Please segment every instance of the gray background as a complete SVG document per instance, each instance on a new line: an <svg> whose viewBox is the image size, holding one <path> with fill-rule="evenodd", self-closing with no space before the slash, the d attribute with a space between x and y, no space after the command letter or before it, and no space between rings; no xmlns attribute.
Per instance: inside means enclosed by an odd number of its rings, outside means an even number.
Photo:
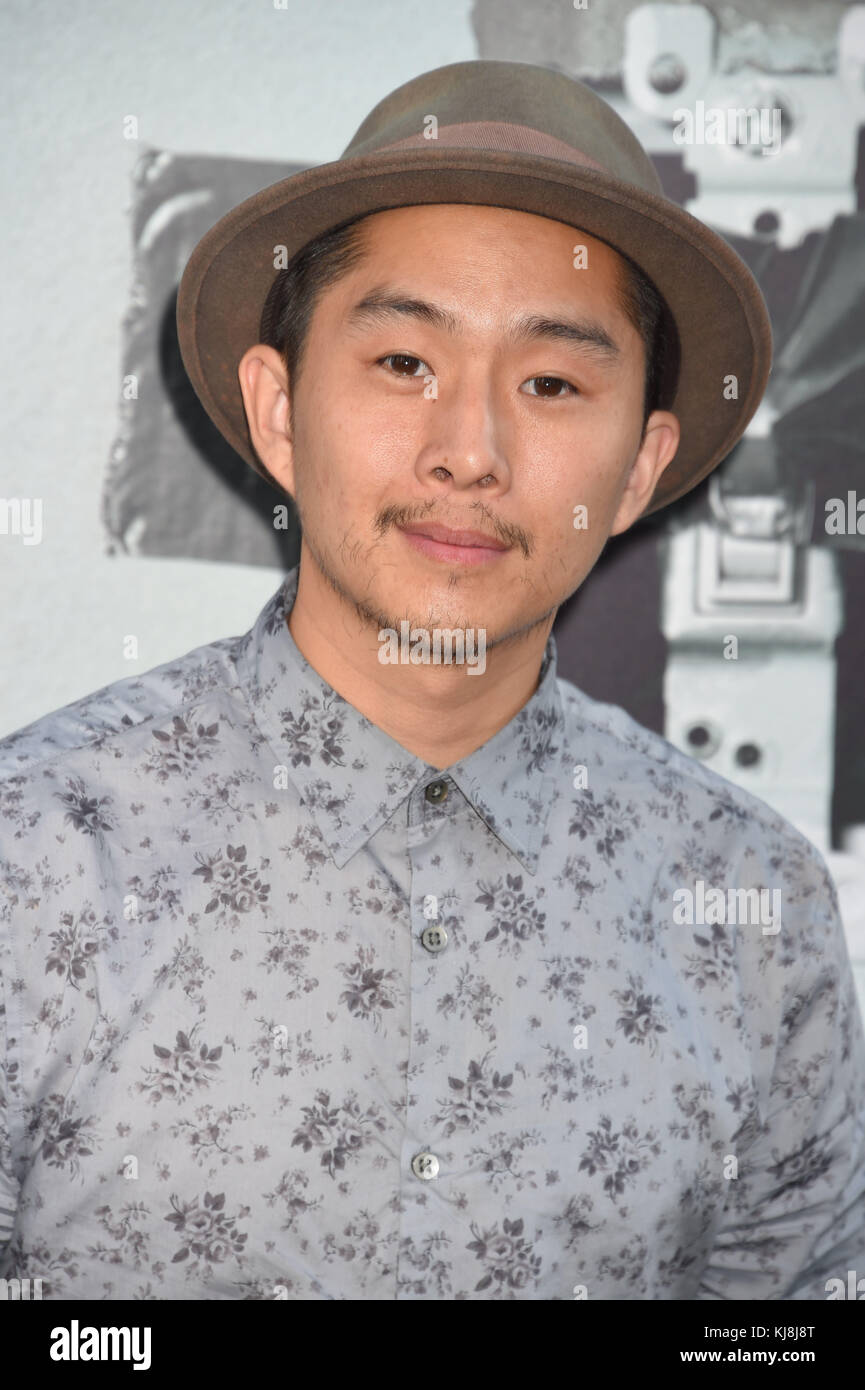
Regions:
<svg viewBox="0 0 865 1390"><path fill-rule="evenodd" d="M0 14L5 89L0 122L3 169L4 330L2 334L1 496L43 498L43 538L39 546L0 534L0 671L0 733L7 733L113 680L140 672L209 640L245 631L279 580L282 569L190 559L109 554L101 505L103 481L119 427L125 318L133 289L132 194L134 169L147 147L191 154L314 164L336 158L370 108L387 92L429 67L478 57L467 0L376 0L375 5L323 0L276 9L260 0L148 0L147 6L102 0L64 4L6 2ZM130 113L139 119L139 141L124 139L123 120ZM123 639L138 637L139 660L124 659Z"/></svg>

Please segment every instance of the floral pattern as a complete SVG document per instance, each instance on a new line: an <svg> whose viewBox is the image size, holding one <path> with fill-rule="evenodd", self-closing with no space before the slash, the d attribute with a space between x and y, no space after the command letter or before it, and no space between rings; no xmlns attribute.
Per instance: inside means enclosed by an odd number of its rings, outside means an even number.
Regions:
<svg viewBox="0 0 865 1390"><path fill-rule="evenodd" d="M293 569L250 629L98 691L0 740L0 1277L42 1278L45 1299L573 1299L811 1299L825 1299L825 1280L865 1266L865 1041L834 888L819 852L770 808L556 675L556 642L550 637L535 693L509 724L470 756L441 771L414 757L335 693L302 658L286 626L299 576ZM784 906L780 933L727 924L676 925L673 894L697 881L738 888L780 887ZM423 934L433 923L447 936L439 950ZM426 799L431 781L444 782L446 795Z"/></svg>

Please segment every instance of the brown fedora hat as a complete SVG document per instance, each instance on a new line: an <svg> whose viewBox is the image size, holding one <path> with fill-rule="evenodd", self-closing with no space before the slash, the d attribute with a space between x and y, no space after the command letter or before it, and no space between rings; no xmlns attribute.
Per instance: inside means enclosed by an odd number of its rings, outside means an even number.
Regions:
<svg viewBox="0 0 865 1390"><path fill-rule="evenodd" d="M248 463L282 492L259 459L250 441L237 366L248 347L261 340L261 313L275 276L274 248L285 246L288 259L313 237L350 218L390 208L431 203L469 203L514 209L554 219L602 240L632 259L657 286L674 321L675 371L665 404L681 421L681 440L676 457L662 474L644 516L683 496L720 463L740 438L761 400L771 366L771 327L760 290L744 263L720 236L665 197L650 158L617 113L585 84L539 65L479 60L450 64L419 75L390 93L369 113L339 160L305 170L270 186L232 209L202 238L189 259L179 287L177 317L180 348L190 381L215 426Z"/></svg>

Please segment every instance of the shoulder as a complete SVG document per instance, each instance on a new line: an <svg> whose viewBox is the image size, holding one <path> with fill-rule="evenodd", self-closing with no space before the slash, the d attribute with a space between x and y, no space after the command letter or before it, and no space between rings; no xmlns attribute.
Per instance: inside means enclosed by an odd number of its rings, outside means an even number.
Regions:
<svg viewBox="0 0 865 1390"><path fill-rule="evenodd" d="M826 863L817 847L779 812L755 793L733 782L704 763L684 753L662 735L640 724L621 707L592 699L571 682L558 677L569 750L575 764L586 764L586 789L595 788L596 797L613 796L639 806L648 821L663 824L665 841L669 842L671 830L680 832L671 838L680 841L686 836L708 838L718 843L737 844L745 858L757 853L818 877L832 892Z"/></svg>
<svg viewBox="0 0 865 1390"><path fill-rule="evenodd" d="M55 772L79 753L98 750L108 741L134 741L136 734L203 702L237 682L233 657L242 637L230 637L197 647L180 656L137 675L119 679L42 716L0 739L0 790L41 774Z"/></svg>

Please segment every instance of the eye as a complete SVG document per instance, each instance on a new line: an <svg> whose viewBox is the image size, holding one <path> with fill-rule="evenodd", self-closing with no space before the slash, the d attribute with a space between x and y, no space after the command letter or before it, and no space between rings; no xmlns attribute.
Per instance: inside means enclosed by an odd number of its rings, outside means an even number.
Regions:
<svg viewBox="0 0 865 1390"><path fill-rule="evenodd" d="M530 391L529 394L534 394L543 399L563 399L568 395L578 396L578 390L563 379L552 376L536 376L528 380L533 383L543 383L548 386L565 387L565 392L556 392L550 395L545 392Z"/></svg>
<svg viewBox="0 0 865 1390"><path fill-rule="evenodd" d="M417 364L427 368L427 372L419 375L432 374L428 366L423 360L409 354L397 353L391 353L377 360L377 364L381 365L386 363L403 364ZM408 378L418 376L417 371L400 371L397 366L389 369L396 375Z"/></svg>

